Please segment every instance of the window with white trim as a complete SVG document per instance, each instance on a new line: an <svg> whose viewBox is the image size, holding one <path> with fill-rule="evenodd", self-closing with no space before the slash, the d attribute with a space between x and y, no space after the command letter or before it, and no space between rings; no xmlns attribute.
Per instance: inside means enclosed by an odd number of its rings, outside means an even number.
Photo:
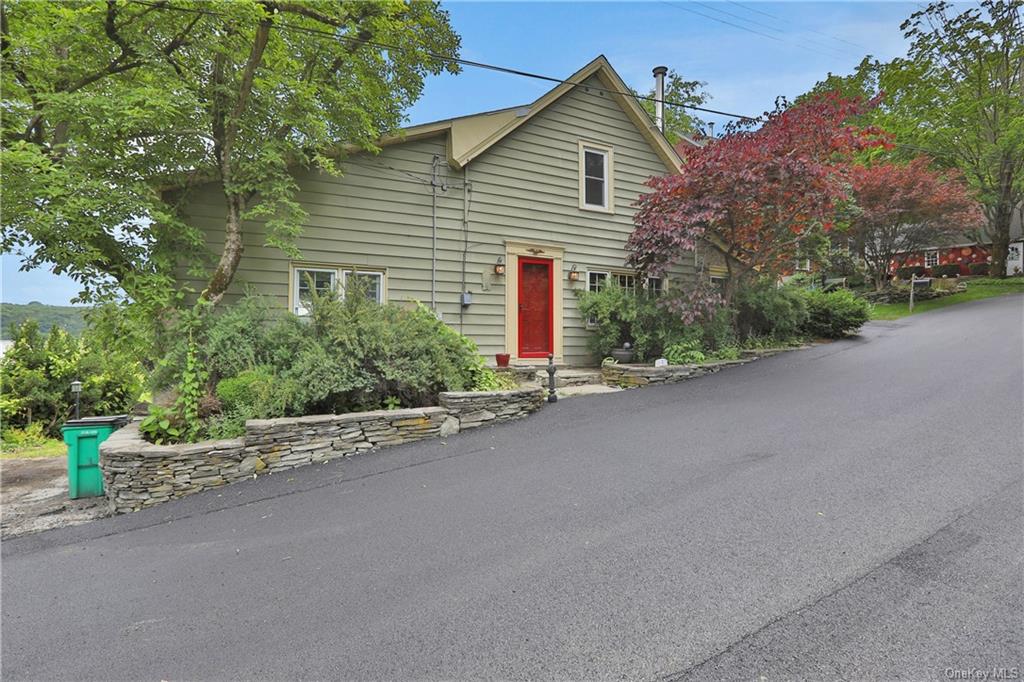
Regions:
<svg viewBox="0 0 1024 682"><path fill-rule="evenodd" d="M645 288L648 295L656 297L661 295L664 289L663 280L661 277L647 277Z"/></svg>
<svg viewBox="0 0 1024 682"><path fill-rule="evenodd" d="M291 269L291 295L290 308L293 313L300 316L308 316L314 291L319 295L326 295L333 291L342 297L350 283L358 281L358 289L369 299L383 305L385 298L385 272L381 270L363 270L349 266L293 265Z"/></svg>
<svg viewBox="0 0 1024 682"><path fill-rule="evenodd" d="M293 272L293 299L291 303L292 312L301 316L308 315L313 291L320 295L326 295L336 288L338 272L337 268L294 267Z"/></svg>
<svg viewBox="0 0 1024 682"><path fill-rule="evenodd" d="M344 273L344 285L346 294L349 291L350 283L355 284L354 288L358 288L366 298L379 304L383 304L383 273L378 271L350 271L346 270Z"/></svg>
<svg viewBox="0 0 1024 682"><path fill-rule="evenodd" d="M595 292L602 290L607 284L610 273L602 271L588 271L587 275L588 279L588 291ZM585 321L588 327L596 326L598 322L596 318L592 316Z"/></svg>
<svg viewBox="0 0 1024 682"><path fill-rule="evenodd" d="M612 152L611 148L586 143L581 141L579 149L580 195L580 208L611 212L613 207L612 202L613 191L612 182Z"/></svg>
<svg viewBox="0 0 1024 682"><path fill-rule="evenodd" d="M710 275L709 278L709 283L713 286L717 288L720 292L724 293L726 281L727 278L724 276Z"/></svg>
<svg viewBox="0 0 1024 682"><path fill-rule="evenodd" d="M636 293L636 276L628 273L615 273L613 276L613 281L621 288L630 293Z"/></svg>
<svg viewBox="0 0 1024 682"><path fill-rule="evenodd" d="M936 267L939 263L939 256L938 251L925 251L924 261L925 267Z"/></svg>

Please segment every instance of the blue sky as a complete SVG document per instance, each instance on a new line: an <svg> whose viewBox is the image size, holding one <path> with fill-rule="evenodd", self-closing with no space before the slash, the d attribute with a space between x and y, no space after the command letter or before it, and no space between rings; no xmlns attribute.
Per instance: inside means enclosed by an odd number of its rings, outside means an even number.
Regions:
<svg viewBox="0 0 1024 682"><path fill-rule="evenodd" d="M642 92L652 85L651 67L664 63L689 79L707 81L711 108L753 116L772 108L777 95L793 97L806 91L829 72L848 74L867 53L886 60L905 53L906 43L898 26L919 6L913 2L762 2L673 0L650 3L595 2L591 3L545 3L445 2L456 30L463 38L463 58L564 78L603 53L628 84ZM410 124L530 102L546 92L551 83L469 67L457 76L430 77L420 101L409 111ZM11 254L2 254L2 301L22 303L34 300L55 304L67 304L79 289L73 282L42 269L19 273L19 259ZM724 118L710 116L719 131Z"/></svg>

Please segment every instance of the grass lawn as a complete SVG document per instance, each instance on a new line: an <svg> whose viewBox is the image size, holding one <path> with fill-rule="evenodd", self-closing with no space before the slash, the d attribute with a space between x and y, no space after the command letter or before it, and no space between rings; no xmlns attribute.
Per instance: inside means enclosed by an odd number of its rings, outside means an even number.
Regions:
<svg viewBox="0 0 1024 682"><path fill-rule="evenodd" d="M872 319L879 320L895 320L912 314L916 314L969 301L982 299L1014 293L1024 293L1024 277L1014 277L1001 280L987 279L968 280L967 285L967 290L944 297L915 303L913 313L908 313L908 304L904 303L892 304L880 304L873 307Z"/></svg>
<svg viewBox="0 0 1024 682"><path fill-rule="evenodd" d="M61 456L66 454L66 446L61 440L49 439L44 443L35 445L20 447L11 447L4 444L0 453L0 459L10 459L33 458Z"/></svg>

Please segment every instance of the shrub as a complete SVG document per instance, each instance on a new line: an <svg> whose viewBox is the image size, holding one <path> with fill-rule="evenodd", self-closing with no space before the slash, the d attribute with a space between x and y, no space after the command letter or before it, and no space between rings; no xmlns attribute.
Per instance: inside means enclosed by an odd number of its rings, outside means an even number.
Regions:
<svg viewBox="0 0 1024 682"><path fill-rule="evenodd" d="M261 419L285 416L288 390L282 390L271 367L262 365L253 369L244 370L236 376L223 379L216 384L215 394L220 403L221 412L252 419Z"/></svg>
<svg viewBox="0 0 1024 682"><path fill-rule="evenodd" d="M927 269L922 266L908 266L904 267L901 267L896 270L897 277L902 280L909 280L911 276L918 277L922 277L927 273Z"/></svg>
<svg viewBox="0 0 1024 682"><path fill-rule="evenodd" d="M692 364L700 363L705 361L706 357L702 350L699 342L694 340L671 345L665 349L664 355L669 364L675 365Z"/></svg>
<svg viewBox="0 0 1024 682"><path fill-rule="evenodd" d="M611 283L597 292L577 291L580 313L586 319L592 319L591 334L588 340L589 348L596 357L607 357L612 349L622 347L623 343L630 341L638 361L652 360L663 355L667 347L694 334L680 318L665 307L665 300L657 297L635 294Z"/></svg>
<svg viewBox="0 0 1024 682"><path fill-rule="evenodd" d="M732 310L724 307L719 309L711 319L707 320L700 325L700 330L703 347L713 352L720 349L736 345L738 341L733 322L734 314Z"/></svg>
<svg viewBox="0 0 1024 682"><path fill-rule="evenodd" d="M186 439L187 430L181 412L175 408L150 405L148 416L139 423L139 431L147 441L157 444L167 444L181 442Z"/></svg>
<svg viewBox="0 0 1024 682"><path fill-rule="evenodd" d="M828 292L817 290L803 290L802 294L807 305L808 317L802 331L807 335L820 338L840 338L860 328L870 318L870 304L865 300L856 296L848 290L839 290Z"/></svg>
<svg viewBox="0 0 1024 682"><path fill-rule="evenodd" d="M82 416L123 413L132 410L143 392L144 378L139 364L118 351L103 347L88 332L79 340L58 327L52 327L46 335L40 333L37 322L29 320L14 330L13 344L0 361L0 380L3 386L3 395L0 401L0 416L4 428L25 428L39 421L45 436L60 438L60 424L73 416L75 400L70 390L70 382L77 380L83 382L79 398Z"/></svg>
<svg viewBox="0 0 1024 682"><path fill-rule="evenodd" d="M762 281L738 290L733 300L735 311L735 327L740 340L744 340L753 336L770 336L783 339L797 336L807 321L808 314L806 304L798 289L794 287L777 287L769 281Z"/></svg>
<svg viewBox="0 0 1024 682"><path fill-rule="evenodd" d="M708 359L721 361L736 360L741 357L741 349L735 346L726 346L712 353Z"/></svg>
<svg viewBox="0 0 1024 682"><path fill-rule="evenodd" d="M960 266L956 264L945 264L943 265L937 265L930 268L932 276L937 278L948 277L955 277L959 275L960 271Z"/></svg>
<svg viewBox="0 0 1024 682"><path fill-rule="evenodd" d="M968 265L969 274L976 276L987 276L990 274L991 266L989 263L972 263Z"/></svg>

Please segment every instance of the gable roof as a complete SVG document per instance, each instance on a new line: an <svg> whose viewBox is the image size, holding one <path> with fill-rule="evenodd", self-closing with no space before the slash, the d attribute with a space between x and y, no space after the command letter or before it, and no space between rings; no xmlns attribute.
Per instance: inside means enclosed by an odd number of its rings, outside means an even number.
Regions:
<svg viewBox="0 0 1024 682"><path fill-rule="evenodd" d="M448 132L448 161L454 168L461 168L490 148L589 78L595 76L603 83L612 99L618 103L662 160L670 172L677 172L681 169L682 159L634 97L629 95L630 90L602 54L531 104L413 126L401 130L399 134L382 140L381 145L395 144L444 132Z"/></svg>

